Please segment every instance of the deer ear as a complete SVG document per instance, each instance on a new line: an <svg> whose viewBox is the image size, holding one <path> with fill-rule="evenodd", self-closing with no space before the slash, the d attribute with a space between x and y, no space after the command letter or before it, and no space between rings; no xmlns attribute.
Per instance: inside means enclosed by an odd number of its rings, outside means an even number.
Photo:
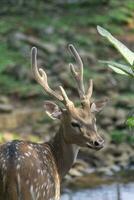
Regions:
<svg viewBox="0 0 134 200"><path fill-rule="evenodd" d="M54 103L50 101L45 101L44 104L45 111L47 115L51 118L55 120L56 119L60 119L60 118L62 114L62 112L58 105L57 105Z"/></svg>
<svg viewBox="0 0 134 200"><path fill-rule="evenodd" d="M108 100L108 98L106 99L95 102L92 103L90 108L91 110L91 112L97 112L101 111L106 104L107 104Z"/></svg>

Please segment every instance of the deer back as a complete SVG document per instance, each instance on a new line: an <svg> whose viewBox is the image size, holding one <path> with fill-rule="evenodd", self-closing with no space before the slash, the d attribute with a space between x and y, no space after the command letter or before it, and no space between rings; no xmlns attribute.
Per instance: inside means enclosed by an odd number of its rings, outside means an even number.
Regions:
<svg viewBox="0 0 134 200"><path fill-rule="evenodd" d="M47 144L38 144L29 142L17 141L13 141L5 144L0 147L0 199L3 200L41 200L43 199L48 200L54 200L52 199L58 200L59 198L60 190L59 192L60 186L60 182L56 165L51 150Z"/></svg>

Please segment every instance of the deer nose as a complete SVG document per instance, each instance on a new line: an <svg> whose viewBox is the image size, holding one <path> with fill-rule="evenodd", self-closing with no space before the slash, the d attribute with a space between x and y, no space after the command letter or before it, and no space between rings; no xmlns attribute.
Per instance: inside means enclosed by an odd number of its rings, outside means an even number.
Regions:
<svg viewBox="0 0 134 200"><path fill-rule="evenodd" d="M99 140L95 140L94 143L95 147L100 148L102 148L104 145L104 140L102 139L97 139Z"/></svg>

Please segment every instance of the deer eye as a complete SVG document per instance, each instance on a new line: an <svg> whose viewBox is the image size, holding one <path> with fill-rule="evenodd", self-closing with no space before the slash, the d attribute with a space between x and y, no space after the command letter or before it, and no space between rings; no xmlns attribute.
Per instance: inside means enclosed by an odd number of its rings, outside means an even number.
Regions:
<svg viewBox="0 0 134 200"><path fill-rule="evenodd" d="M74 128L79 128L79 130L81 126L80 125L78 122L71 122L71 126Z"/></svg>

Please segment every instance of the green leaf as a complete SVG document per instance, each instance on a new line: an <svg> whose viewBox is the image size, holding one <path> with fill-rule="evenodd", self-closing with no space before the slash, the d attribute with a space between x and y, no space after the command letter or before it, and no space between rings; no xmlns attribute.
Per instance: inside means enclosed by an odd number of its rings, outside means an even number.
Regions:
<svg viewBox="0 0 134 200"><path fill-rule="evenodd" d="M128 74L121 70L111 65L108 65L108 67L109 67L114 71L119 74L126 75L128 76Z"/></svg>
<svg viewBox="0 0 134 200"><path fill-rule="evenodd" d="M126 124L130 127L134 127L134 116L130 117L129 117L126 122Z"/></svg>
<svg viewBox="0 0 134 200"><path fill-rule="evenodd" d="M127 75L134 77L134 73L132 69L131 70L131 66L129 66L118 63L111 61L101 61L99 62L104 63L109 64L107 65L115 71L115 72L120 74Z"/></svg>
<svg viewBox="0 0 134 200"><path fill-rule="evenodd" d="M99 26L97 26L97 29L100 34L101 35L107 38L114 46L122 55L127 61L130 65L133 65L134 63L134 53L130 50L122 43L114 37L113 38L112 34L105 29Z"/></svg>

